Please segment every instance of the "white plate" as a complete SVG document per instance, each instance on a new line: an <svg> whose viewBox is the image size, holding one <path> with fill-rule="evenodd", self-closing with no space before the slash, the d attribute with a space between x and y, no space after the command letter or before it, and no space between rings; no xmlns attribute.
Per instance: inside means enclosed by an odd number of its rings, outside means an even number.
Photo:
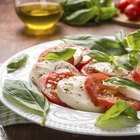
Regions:
<svg viewBox="0 0 140 140"><path fill-rule="evenodd" d="M94 126L97 117L101 115L100 113L95 113L79 111L62 107L54 104L51 104L49 113L47 117L47 122L46 120L45 126L51 128L62 131L80 134L92 135L103 136L121 136L136 135L140 135L140 126L132 127L123 129L107 130L103 130L98 128ZM0 100L10 109L21 116L29 120L38 124L40 124L42 119L41 117L32 113L28 112L6 100L2 93L2 86L6 78L15 79L20 79L22 80L29 81L29 75L32 67L35 62L36 62L39 55L42 51L49 47L52 47L58 44L59 44L63 42L56 40L58 41L54 41L34 46L19 53L15 55L9 59L1 66L0 73ZM23 68L11 74L7 74L6 67L10 60L24 53L25 53L29 55L29 59L26 66ZM140 117L140 112L139 115Z"/></svg>

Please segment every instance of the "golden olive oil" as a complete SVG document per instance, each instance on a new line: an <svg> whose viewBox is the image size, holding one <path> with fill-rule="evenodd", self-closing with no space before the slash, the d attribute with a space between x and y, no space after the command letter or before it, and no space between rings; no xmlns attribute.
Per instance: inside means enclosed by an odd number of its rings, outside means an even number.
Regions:
<svg viewBox="0 0 140 140"><path fill-rule="evenodd" d="M46 30L52 28L60 18L63 12L62 8L56 3L49 3L45 2L41 3L42 2L38 3L30 3L18 6L17 8L16 6L16 10L17 14L20 18L26 25L29 28L35 30Z"/></svg>

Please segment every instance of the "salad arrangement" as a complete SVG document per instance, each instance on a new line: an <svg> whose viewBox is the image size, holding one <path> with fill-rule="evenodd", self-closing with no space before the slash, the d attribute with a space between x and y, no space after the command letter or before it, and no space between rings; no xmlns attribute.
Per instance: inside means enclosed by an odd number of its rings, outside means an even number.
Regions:
<svg viewBox="0 0 140 140"><path fill-rule="evenodd" d="M24 109L43 116L42 125L44 125L47 113L49 110L49 102L51 102L66 107L72 108L77 110L104 113L101 117L97 118L95 125L101 128L120 128L137 125L140 122L136 111L140 111L140 96L139 92L140 88L140 70L139 66L140 62L139 56L140 56L140 30L132 33L127 36L121 31L116 33L116 39L107 38L98 36L91 35L67 36L60 39L64 41L64 43L49 48L40 54L37 61L33 66L30 76L35 85L21 80L5 80L3 87L3 94L8 100L17 104ZM7 72L12 72L23 67L28 60L27 55L23 55L11 61L7 66ZM9 68L13 70L9 71Z"/></svg>

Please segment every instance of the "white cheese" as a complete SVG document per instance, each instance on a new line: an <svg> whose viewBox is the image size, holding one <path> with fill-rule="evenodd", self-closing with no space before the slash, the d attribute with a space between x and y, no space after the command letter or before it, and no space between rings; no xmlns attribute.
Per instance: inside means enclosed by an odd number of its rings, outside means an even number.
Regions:
<svg viewBox="0 0 140 140"><path fill-rule="evenodd" d="M140 101L140 90L130 87L119 87L118 89L121 93L127 97Z"/></svg>
<svg viewBox="0 0 140 140"><path fill-rule="evenodd" d="M110 64L111 63L105 62L98 62L96 63L92 63L88 66L91 68L93 68L100 72L104 73L111 76L119 76L123 75L127 73L127 70L123 69L117 69Z"/></svg>
<svg viewBox="0 0 140 140"><path fill-rule="evenodd" d="M75 73L77 73L78 76L78 74L80 75L77 69L71 64L67 62L63 61L44 61L42 62L38 62L34 65L30 74L31 78L35 84L36 83L37 83L38 80L40 76L41 76L49 72L58 70L59 69L67 69L72 72Z"/></svg>
<svg viewBox="0 0 140 140"><path fill-rule="evenodd" d="M85 76L74 76L72 77L67 78L69 79L64 79L59 81L57 87L57 93L59 94L57 94L60 100L68 105L73 108L76 109L84 111L101 112L103 111L103 107L101 106L95 106L92 101L85 88L85 83L84 85L86 78Z"/></svg>

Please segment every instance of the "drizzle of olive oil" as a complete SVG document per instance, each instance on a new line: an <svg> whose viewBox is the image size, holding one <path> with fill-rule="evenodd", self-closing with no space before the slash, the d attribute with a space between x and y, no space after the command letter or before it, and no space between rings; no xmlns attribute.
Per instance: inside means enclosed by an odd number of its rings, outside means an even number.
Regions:
<svg viewBox="0 0 140 140"><path fill-rule="evenodd" d="M46 30L51 28L57 23L61 16L63 12L62 8L57 4L55 3L50 3L44 2L42 3L30 3L22 5L21 4L18 8L17 6L16 9L17 14L20 18L25 24L28 28L35 30Z"/></svg>

